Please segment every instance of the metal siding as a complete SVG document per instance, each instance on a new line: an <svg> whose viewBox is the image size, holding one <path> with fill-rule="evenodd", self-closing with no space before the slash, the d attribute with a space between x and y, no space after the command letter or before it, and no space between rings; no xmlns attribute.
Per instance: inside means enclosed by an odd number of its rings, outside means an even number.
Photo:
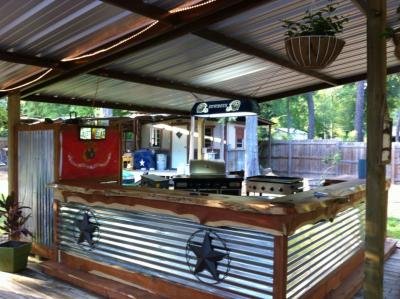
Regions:
<svg viewBox="0 0 400 299"><path fill-rule="evenodd" d="M33 241L39 244L47 246L52 246L53 238L53 191L46 186L54 181L54 134L53 130L46 130L42 131L20 131L18 134L18 190L20 205L31 207L31 211L25 211L25 213L31 213L32 216L27 223L27 227L33 234Z"/></svg>
<svg viewBox="0 0 400 299"><path fill-rule="evenodd" d="M101 262L108 264L120 266L129 270L143 273L212 293L217 293L227 298L272 298L273 288L273 273L274 237L269 234L251 230L227 227L213 228L201 225L193 221L172 216L142 212L127 212L119 210L88 206L72 203L67 204L62 203L60 209L59 237L61 250L86 257ZM230 251L231 262L229 275L220 284L206 284L199 282L189 270L186 260L186 244L191 235L199 229L210 229L218 234L225 242ZM94 215L99 226L100 236L95 248L91 250L76 244L76 234L75 221L79 216L80 209L89 209ZM208 281L211 276L208 272L201 273L201 278ZM218 269L223 272L226 268L221 264Z"/></svg>
<svg viewBox="0 0 400 299"><path fill-rule="evenodd" d="M71 54L89 50L142 27L152 20L101 1L85 0L78 1L74 0L1 0L0 5L1 16L0 21L0 47L4 49L48 58L61 59ZM182 0L148 1L163 8L169 9L182 4Z"/></svg>
<svg viewBox="0 0 400 299"><path fill-rule="evenodd" d="M110 101L116 103L127 103L155 107L186 110L190 110L197 99L191 93L150 86L142 84L138 84L111 79L106 79L88 75L83 75L73 79L67 80L42 89L37 93L48 95L54 95L65 96L73 98L78 98L95 99L96 89L97 91L97 98L100 100ZM214 99L208 96L200 97L205 100Z"/></svg>
<svg viewBox="0 0 400 299"><path fill-rule="evenodd" d="M333 222L327 221L312 225L305 226L289 237L288 250L287 299L298 298L317 284L325 277L343 263L362 247L364 240L365 214L365 204L362 204L355 208L351 208L341 213L335 218Z"/></svg>

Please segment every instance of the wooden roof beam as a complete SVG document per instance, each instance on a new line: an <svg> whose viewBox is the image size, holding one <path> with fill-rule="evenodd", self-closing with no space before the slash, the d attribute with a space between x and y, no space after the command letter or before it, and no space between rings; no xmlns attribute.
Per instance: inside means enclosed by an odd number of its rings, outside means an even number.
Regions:
<svg viewBox="0 0 400 299"><path fill-rule="evenodd" d="M337 85L335 79L331 77L312 70L306 70L293 64L289 61L279 56L264 49L263 50L259 49L215 31L206 29L191 32L193 34L207 40L242 53L259 58L297 72L314 78L333 86ZM145 4L140 0L132 0L128 2L121 0L102 0L102 1L147 17L164 22L170 25L176 25L176 23L172 23L168 17L170 16L169 12L151 4ZM146 9L142 9L144 5Z"/></svg>
<svg viewBox="0 0 400 299"><path fill-rule="evenodd" d="M99 69L91 72L89 74L123 81L154 86L170 89L183 91L224 98L241 99L245 98L257 100L256 99L246 95L222 90L218 89L200 86L197 86L177 81L151 77L133 73L125 73L103 69Z"/></svg>
<svg viewBox="0 0 400 299"><path fill-rule="evenodd" d="M196 31L210 25L257 6L274 0L254 0L250 1L244 0L220 0L184 13L185 21L178 26L165 25L161 22L136 38L129 41L120 46L99 55L85 59L85 62L81 61L74 62L68 71L60 72L56 71L41 80L21 89L21 94L23 97L35 93L39 90L55 83L98 69L115 60L150 47L156 46L184 35L192 31ZM17 85L30 81L34 77L18 82ZM101 49L110 45L108 44L98 48ZM118 40L121 40L132 34L132 33ZM110 44L114 44L118 41L114 41ZM95 49L89 52L97 50Z"/></svg>
<svg viewBox="0 0 400 299"><path fill-rule="evenodd" d="M156 107L145 106L133 104L125 103L115 103L109 102L105 100L98 100L79 98L73 98L56 96L48 95L34 94L36 95L29 95L22 100L26 101L43 102L48 103L63 104L80 106L97 107L114 109L118 109L143 112L154 113L170 114L179 115L188 115L191 113L189 111L164 108Z"/></svg>
<svg viewBox="0 0 400 299"><path fill-rule="evenodd" d="M326 83L320 83L314 85L302 87L290 90L264 96L258 97L257 100L259 102L265 102L302 94L313 91L315 91L324 89L332 87ZM337 80L337 85L344 85L368 79L367 78L367 73L360 74L354 75ZM397 66L387 67L387 74L400 73L400 65L395 65Z"/></svg>
<svg viewBox="0 0 400 299"><path fill-rule="evenodd" d="M109 71L105 69L100 69L89 73L92 75L125 81L134 83L150 85L169 89L189 92L218 97L235 98L235 99L244 98L249 98L249 96L245 95L213 88L197 86L183 82L156 78L130 73L129 74L113 71ZM67 65L64 63L59 63L39 58L14 53L10 56L7 52L4 57L3 54L0 50L0 60L42 67L45 68L53 68L57 71L60 72L67 69Z"/></svg>
<svg viewBox="0 0 400 299"><path fill-rule="evenodd" d="M235 50L241 53L256 57L275 64L291 70L314 78L327 83L332 86L337 86L336 79L313 70L307 70L303 68L297 66L292 63L284 58L264 49L260 49L249 45L233 38L227 36L218 32L206 29L204 29L193 33L200 37L213 42Z"/></svg>
<svg viewBox="0 0 400 299"><path fill-rule="evenodd" d="M41 58L34 56L26 55L22 54L18 54L14 52L10 52L2 50L0 50L0 60L12 63L28 65L35 66L43 68L50 68L59 67L60 63L57 61Z"/></svg>
<svg viewBox="0 0 400 299"><path fill-rule="evenodd" d="M351 0L358 9L366 16L367 14L367 2L363 0Z"/></svg>

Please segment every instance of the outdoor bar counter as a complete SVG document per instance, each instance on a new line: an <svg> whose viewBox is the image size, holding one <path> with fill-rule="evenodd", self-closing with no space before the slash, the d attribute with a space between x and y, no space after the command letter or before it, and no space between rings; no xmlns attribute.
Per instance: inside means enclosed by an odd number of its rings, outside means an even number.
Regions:
<svg viewBox="0 0 400 299"><path fill-rule="evenodd" d="M86 272L147 290L156 295L171 298L322 298L341 284L363 261L363 248L365 181L356 180L273 199L262 197L245 197L194 193L137 187L123 187L114 185L67 182L53 183L55 204L55 222L54 237L57 248L57 263L70 269Z"/></svg>

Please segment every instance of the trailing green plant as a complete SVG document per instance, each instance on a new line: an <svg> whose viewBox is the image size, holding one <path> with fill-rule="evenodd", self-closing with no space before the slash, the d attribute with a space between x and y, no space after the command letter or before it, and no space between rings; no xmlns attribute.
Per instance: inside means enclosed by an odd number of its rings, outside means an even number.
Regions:
<svg viewBox="0 0 400 299"><path fill-rule="evenodd" d="M0 229L9 235L9 239L14 240L20 239L21 235L28 236L32 236L31 232L24 227L26 223L30 217L30 214L26 216L23 215L23 209L30 209L29 207L19 206L16 197L12 194L5 197L2 193L0 203L0 218L4 218L4 221L0 227Z"/></svg>
<svg viewBox="0 0 400 299"><path fill-rule="evenodd" d="M331 3L317 11L307 10L305 16L299 21L283 20L284 24L283 27L287 29L286 35L289 37L308 36L314 35L323 36L334 36L339 33L343 32L343 24L348 22L348 18L343 16L339 16L334 14L339 4L340 3Z"/></svg>

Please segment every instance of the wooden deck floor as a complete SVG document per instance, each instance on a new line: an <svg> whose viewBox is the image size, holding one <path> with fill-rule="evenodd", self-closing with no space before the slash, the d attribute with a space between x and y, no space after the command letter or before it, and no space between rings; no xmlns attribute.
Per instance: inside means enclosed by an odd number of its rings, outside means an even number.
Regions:
<svg viewBox="0 0 400 299"><path fill-rule="evenodd" d="M0 299L54 299L96 299L100 297L94 295L78 289L70 285L50 277L39 272L35 263L30 263L30 268L18 274L11 274L0 272Z"/></svg>
<svg viewBox="0 0 400 299"><path fill-rule="evenodd" d="M392 256L385 262L384 277L384 299L400 299L400 250L398 247ZM353 299L363 299L363 294L361 289L354 297Z"/></svg>
<svg viewBox="0 0 400 299"><path fill-rule="evenodd" d="M30 268L18 274L11 274L0 272L0 299L37 299L41 298L48 299L75 299L79 298L92 299L96 299L101 298L90 293L81 290L68 284L52 278L39 272L37 264L30 262ZM400 249L397 249L393 255L386 261L385 265L384 288L385 299L400 299ZM360 290L353 299L363 299L362 290Z"/></svg>

